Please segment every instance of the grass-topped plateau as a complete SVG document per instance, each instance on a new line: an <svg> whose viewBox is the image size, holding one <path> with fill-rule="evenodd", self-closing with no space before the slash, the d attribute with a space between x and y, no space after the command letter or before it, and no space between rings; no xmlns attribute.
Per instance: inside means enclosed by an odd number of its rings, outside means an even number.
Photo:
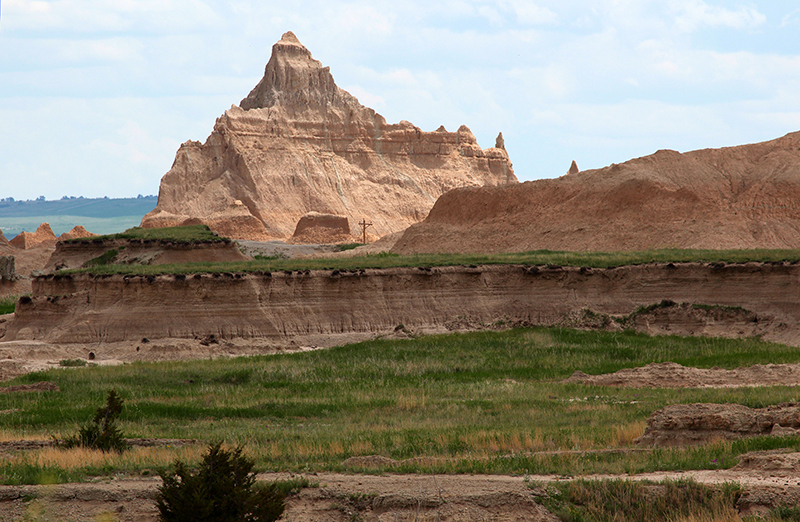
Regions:
<svg viewBox="0 0 800 522"><path fill-rule="evenodd" d="M563 266L584 267L600 269L630 265L639 265L651 263L684 263L689 262L723 264L754 262L767 263L800 262L800 250L657 250L637 252L563 252L542 250L522 253L485 255L479 254L433 254L399 255L386 252L353 257L298 259L292 258L262 258L251 261L216 263L191 263L176 265L122 265L110 264L69 271L97 274L117 274L144 275L237 272L254 272L292 270L346 270L403 267L427 267L514 264L534 266Z"/></svg>
<svg viewBox="0 0 800 522"><path fill-rule="evenodd" d="M145 241L167 241L179 243L189 243L231 241L226 238L222 238L210 230L208 226L201 224L162 228L148 228L136 227L130 228L120 233L79 238L64 241L71 244L78 243L101 243L121 239Z"/></svg>
<svg viewBox="0 0 800 522"><path fill-rule="evenodd" d="M115 389L126 405L117 423L127 437L188 438L244 445L259 470L331 470L460 473L562 474L613 473L732 467L742 452L781 447L800 449L800 438L761 437L735 442L719 442L695 448L642 450L631 441L643 432L649 414L669 404L701 402L735 403L756 407L798 400L800 391L789 387L705 389L624 389L560 383L577 369L593 375L654 362L674 361L687 366L731 368L759 363L798 363L800 354L795 348L760 341L649 336L628 332L615 333L546 328L423 337L409 340L379 340L311 352L216 360L127 364L113 367L64 368L28 374L7 384L54 381L62 391L0 395L0 410L3 414L2 440L60 438L75 432L103 401L110 389ZM153 473L166 469L176 458L197 463L204 444L179 448L135 448L121 455L51 448L0 456L0 475L6 484L40 480L71 480L89 475ZM379 455L397 460L396 467L345 467L343 461L352 456Z"/></svg>

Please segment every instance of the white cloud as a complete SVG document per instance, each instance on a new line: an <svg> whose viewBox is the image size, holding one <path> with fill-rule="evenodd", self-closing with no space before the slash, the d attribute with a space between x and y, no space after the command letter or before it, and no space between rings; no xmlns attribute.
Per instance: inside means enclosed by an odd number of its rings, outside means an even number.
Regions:
<svg viewBox="0 0 800 522"><path fill-rule="evenodd" d="M518 23L525 25L546 25L558 23L559 19L558 15L551 10L526 0L508 0L500 2L500 4L515 14Z"/></svg>
<svg viewBox="0 0 800 522"><path fill-rule="evenodd" d="M793 26L800 26L800 9L797 9L783 17L781 25L782 27Z"/></svg>
<svg viewBox="0 0 800 522"><path fill-rule="evenodd" d="M702 27L725 27L737 29L751 28L762 25L766 22L766 17L755 8L742 6L735 10L731 10L723 7L711 6L702 0L671 0L670 9L675 16L675 23L682 31L692 32Z"/></svg>
<svg viewBox="0 0 800 522"><path fill-rule="evenodd" d="M3 26L10 31L31 31L35 32L60 31L76 34L107 33L133 30L158 33L179 32L213 27L220 19L209 6L201 0L58 0L52 1L4 0Z"/></svg>

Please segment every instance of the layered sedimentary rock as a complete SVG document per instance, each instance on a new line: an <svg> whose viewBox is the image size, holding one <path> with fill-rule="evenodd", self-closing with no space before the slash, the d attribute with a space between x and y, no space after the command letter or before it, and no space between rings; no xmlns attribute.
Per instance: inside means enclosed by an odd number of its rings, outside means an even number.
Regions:
<svg viewBox="0 0 800 522"><path fill-rule="evenodd" d="M9 243L7 239L4 235L1 229L0 231L0 246L7 246Z"/></svg>
<svg viewBox="0 0 800 522"><path fill-rule="evenodd" d="M442 128L425 133L407 121L389 125L383 117L359 103L355 97L336 86L328 68L321 65L292 33L286 33L274 47L263 78L247 97L220 117L205 143L189 141L180 146L171 170L162 178L157 207L142 220L143 227L180 225L190 218L204 222L219 234L235 238L259 240L290 237L299 219L310 211L347 217L352 227L364 217L374 223L373 231L377 236L399 231L424 218L440 194L457 187L508 184L517 181L500 136L497 147L481 150L469 129L463 126L455 133Z"/></svg>
<svg viewBox="0 0 800 522"><path fill-rule="evenodd" d="M511 186L458 189L441 196L424 222L410 227L393 251L401 253L446 252L515 252L541 249L583 251L625 251L658 248L740 249L757 248L796 248L800 243L800 132L767 142L727 148L702 150L682 154L669 150L597 170L577 171L577 166L561 178L528 182Z"/></svg>
<svg viewBox="0 0 800 522"><path fill-rule="evenodd" d="M41 244L54 244L58 239L48 223L42 223L35 232L32 233L23 231L8 242L9 244L20 249L29 249Z"/></svg>
<svg viewBox="0 0 800 522"><path fill-rule="evenodd" d="M638 308L668 299L680 302L742 307L755 313L767 339L800 345L800 295L786 290L795 287L800 274L800 264L747 264L737 265L678 264L633 266L602 270L504 265L352 270L287 271L253 274L216 274L135 276L49 275L34 279L32 299L20 304L3 340L41 340L55 342L93 342L174 337L194 338L203 336L288 339L300 336L344 334L383 334L401 325L414 329L450 329L496 323L560 325L573 313L587 309L606 314L629 314Z"/></svg>

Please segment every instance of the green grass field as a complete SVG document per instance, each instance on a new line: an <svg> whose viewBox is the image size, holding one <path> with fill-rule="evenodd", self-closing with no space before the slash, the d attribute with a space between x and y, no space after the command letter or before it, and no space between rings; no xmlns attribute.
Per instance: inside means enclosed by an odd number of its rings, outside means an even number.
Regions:
<svg viewBox="0 0 800 522"><path fill-rule="evenodd" d="M577 369L593 375L665 360L693 366L730 368L758 363L800 362L800 353L795 348L758 341L647 336L630 332L616 333L543 328L424 337L411 340L373 341L313 352L217 360L132 364L113 367L71 367L29 374L12 382L55 381L61 392L0 394L3 424L0 439L67 437L90 418L113 387L127 403L118 425L128 437L192 438L244 445L260 470L344 470L343 461L352 456L380 455L401 461L418 456L424 459L400 463L393 471L452 473L556 473L569 475L731 467L742 452L779 447L800 448L800 439L767 437L683 449L582 454L568 451L635 448L631 440L642 433L649 414L671 403L728 402L757 407L798 400L799 390L787 387L728 389L623 389L559 383ZM43 479L58 481L114 472L151 473L167 466L177 457L195 461L205 446L168 449L141 448L120 456L50 449L0 457L0 475L7 484ZM382 472L387 468L347 468L353 471Z"/></svg>

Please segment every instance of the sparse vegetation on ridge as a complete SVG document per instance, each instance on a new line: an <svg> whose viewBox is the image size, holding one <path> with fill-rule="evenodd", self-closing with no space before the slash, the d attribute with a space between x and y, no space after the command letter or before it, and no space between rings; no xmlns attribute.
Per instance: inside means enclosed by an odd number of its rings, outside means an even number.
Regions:
<svg viewBox="0 0 800 522"><path fill-rule="evenodd" d="M713 263L721 269L726 264L752 262L769 263L800 262L800 250L677 250L671 249L636 252L575 252L539 251L509 254L482 255L454 254L425 254L402 256L389 253L384 253L344 258L288 259L276 258L262 258L250 261L223 263L193 263L177 265L106 265L71 271L98 274L132 274L147 275L185 273L243 272L291 270L345 270L374 268L456 266L511 264L557 267L561 266L584 267L595 269L603 269L622 266L655 263L677 263L692 262ZM147 230L168 230L164 229L142 229Z"/></svg>
<svg viewBox="0 0 800 522"><path fill-rule="evenodd" d="M67 243L98 243L118 239L122 239L148 241L167 241L183 243L204 242L230 242L228 238L223 238L212 232L208 226L204 225L187 225L187 226L156 228L149 228L133 227L121 233L72 239L64 241Z"/></svg>
<svg viewBox="0 0 800 522"><path fill-rule="evenodd" d="M31 394L0 394L4 438L48 438L72 431L89 416L110 386L127 398L118 423L129 437L190 438L245 445L258 470L330 470L459 473L621 473L666 470L729 468L737 463L737 456L748 451L786 447L800 449L800 437L760 437L734 442L720 442L695 448L642 450L631 443L644 429L649 414L671 403L728 402L757 407L799 400L796 387L672 389L627 389L560 383L577 369L595 375L654 362L674 361L687 366L732 368L759 363L800 362L796 348L749 339L743 340L647 336L626 331L617 333L546 328L422 337L409 340L379 340L313 352L217 360L149 363L50 370L18 377L12 383L55 382L62 391ZM123 454L69 459L70 451L47 449L0 457L0 474L4 481L17 481L57 467L59 476L164 470L179 454L190 463L199 460L199 450L177 448L153 450L137 449ZM379 455L395 460L397 464L342 464L351 456Z"/></svg>

